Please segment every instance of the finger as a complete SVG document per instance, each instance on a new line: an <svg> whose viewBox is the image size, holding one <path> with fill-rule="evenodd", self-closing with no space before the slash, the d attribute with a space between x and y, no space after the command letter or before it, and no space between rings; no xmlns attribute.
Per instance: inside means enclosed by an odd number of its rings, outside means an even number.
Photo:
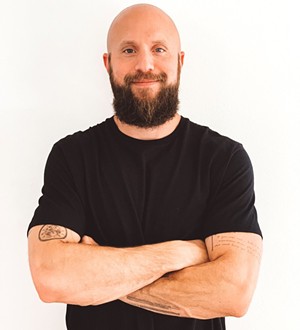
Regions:
<svg viewBox="0 0 300 330"><path fill-rule="evenodd" d="M83 236L81 242L81 243L89 245L98 245L97 242L94 241L91 237L87 236Z"/></svg>

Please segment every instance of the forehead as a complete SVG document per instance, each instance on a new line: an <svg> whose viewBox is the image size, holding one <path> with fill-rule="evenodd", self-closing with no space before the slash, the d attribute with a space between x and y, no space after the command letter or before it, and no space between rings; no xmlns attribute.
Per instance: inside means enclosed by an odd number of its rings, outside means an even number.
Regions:
<svg viewBox="0 0 300 330"><path fill-rule="evenodd" d="M150 44L159 41L163 42L171 47L175 47L180 49L180 42L178 32L175 25L169 16L157 8L147 7L138 7L136 8L130 8L120 13L113 22L109 30L107 42L108 51L111 51L113 48L118 47L123 43L130 42L138 44L141 43L148 43Z"/></svg>

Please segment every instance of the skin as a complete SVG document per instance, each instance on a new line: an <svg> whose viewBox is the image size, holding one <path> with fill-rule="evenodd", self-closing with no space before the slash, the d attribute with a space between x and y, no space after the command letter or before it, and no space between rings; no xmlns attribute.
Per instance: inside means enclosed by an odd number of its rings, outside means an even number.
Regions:
<svg viewBox="0 0 300 330"><path fill-rule="evenodd" d="M255 234L242 232L236 233L231 232L210 236L205 240L208 256L207 261L170 274L169 276L161 278L147 286L122 298L122 301L135 306L163 314L202 319L208 319L227 316L241 317L246 313L250 304L255 288L259 270L262 251L262 240L260 236Z"/></svg>
<svg viewBox="0 0 300 330"><path fill-rule="evenodd" d="M171 241L131 248L117 248L98 245L92 238L85 236L80 241L80 236L75 232L67 228L49 224L42 226L36 226L31 229L28 236L29 250L29 262L33 280L40 298L45 302L59 302L84 306L89 305L99 305L122 297L151 283L167 273L201 263L207 260L206 248L201 240L187 241Z"/></svg>
<svg viewBox="0 0 300 330"><path fill-rule="evenodd" d="M260 236L250 233L222 233L208 237L205 241L172 241L132 248L118 248L101 246L90 237L84 236L81 241L78 234L67 228L49 225L32 227L29 234L29 261L34 283L42 300L48 302L60 302L81 305L96 305L119 299L128 304L154 312L179 317L188 317L204 319L226 316L243 316L248 309L256 284L262 251L262 240ZM138 71L158 73L165 72L168 76L168 84L174 83L177 78L178 57L182 66L185 55L181 50L178 32L172 20L158 8L148 5L135 5L124 10L114 20L109 30L107 42L108 52L102 56L108 73L112 67L116 82L123 85L125 74L133 74ZM181 119L177 114L173 119L154 129L139 128L124 124L115 117L115 122L123 133L138 139L157 139L172 133ZM146 92L148 97L154 97L161 87L159 82L142 80L132 84L132 90L138 97ZM109 64L109 53L111 60Z"/></svg>

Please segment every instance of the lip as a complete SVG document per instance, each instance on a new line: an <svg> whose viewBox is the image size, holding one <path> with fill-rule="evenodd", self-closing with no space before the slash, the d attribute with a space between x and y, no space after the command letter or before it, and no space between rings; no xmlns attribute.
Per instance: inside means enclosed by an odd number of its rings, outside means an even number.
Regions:
<svg viewBox="0 0 300 330"><path fill-rule="evenodd" d="M154 84L159 83L159 81L157 80L143 80L139 81L135 81L131 84L135 84L134 85L143 87L144 86L150 86Z"/></svg>

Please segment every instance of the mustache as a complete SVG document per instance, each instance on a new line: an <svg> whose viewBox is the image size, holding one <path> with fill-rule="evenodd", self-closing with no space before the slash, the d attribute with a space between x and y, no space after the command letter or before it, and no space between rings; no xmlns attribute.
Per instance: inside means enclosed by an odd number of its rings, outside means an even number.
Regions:
<svg viewBox="0 0 300 330"><path fill-rule="evenodd" d="M125 85L127 85L127 86L137 81L144 80L154 80L159 81L165 83L167 80L167 74L163 72L158 74L155 74L150 72L146 73L142 72L138 72L132 75L129 74L125 75L124 80Z"/></svg>

